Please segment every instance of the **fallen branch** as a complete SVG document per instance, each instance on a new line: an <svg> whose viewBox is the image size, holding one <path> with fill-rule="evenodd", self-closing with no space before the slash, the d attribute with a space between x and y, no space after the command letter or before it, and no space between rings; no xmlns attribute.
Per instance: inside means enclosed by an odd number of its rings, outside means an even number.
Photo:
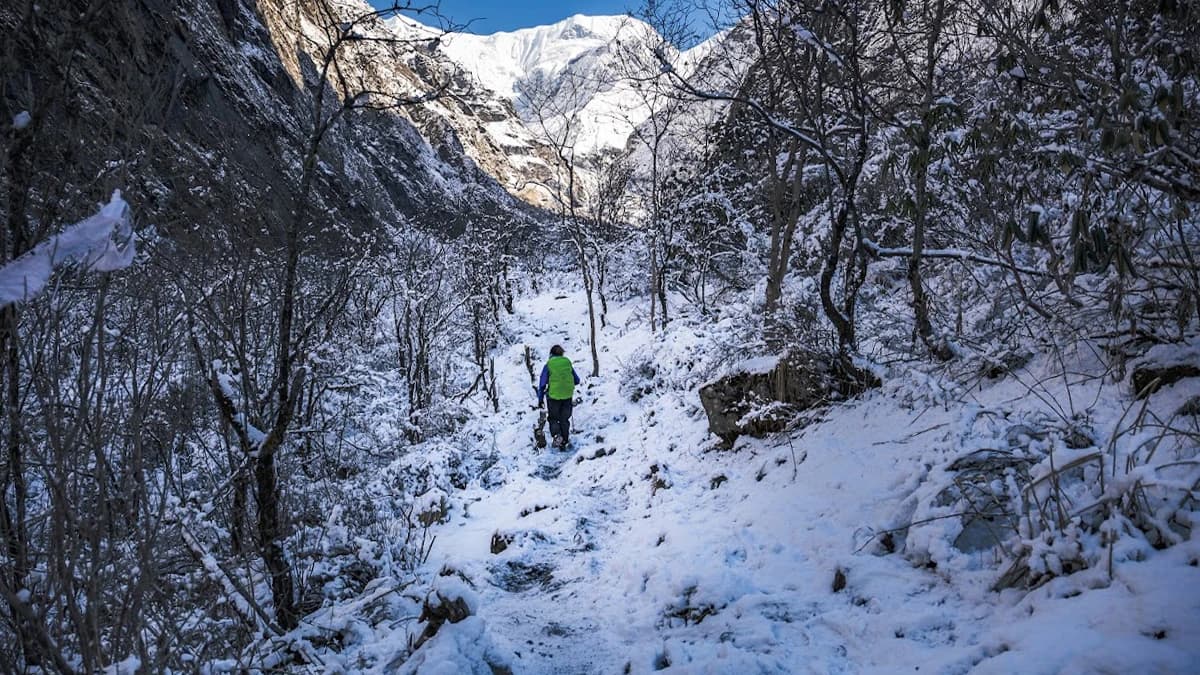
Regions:
<svg viewBox="0 0 1200 675"><path fill-rule="evenodd" d="M969 261L1010 270L1036 276L1045 276L1049 274L1045 271L1021 266L1001 260L984 256L968 251L960 249L927 249L922 251L922 258L951 259L963 261ZM881 258L888 258L897 257L908 258L912 256L913 252L911 248L885 248L870 240L864 239L863 244L872 255Z"/></svg>

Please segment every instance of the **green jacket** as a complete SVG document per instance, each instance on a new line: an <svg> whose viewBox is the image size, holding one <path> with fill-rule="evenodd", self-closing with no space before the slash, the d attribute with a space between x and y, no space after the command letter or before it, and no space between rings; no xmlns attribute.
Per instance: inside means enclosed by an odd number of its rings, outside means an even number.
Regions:
<svg viewBox="0 0 1200 675"><path fill-rule="evenodd" d="M568 400L572 399L575 387L580 381L570 360L564 356L551 356L542 370L538 391L539 401L548 394L551 399L558 400Z"/></svg>

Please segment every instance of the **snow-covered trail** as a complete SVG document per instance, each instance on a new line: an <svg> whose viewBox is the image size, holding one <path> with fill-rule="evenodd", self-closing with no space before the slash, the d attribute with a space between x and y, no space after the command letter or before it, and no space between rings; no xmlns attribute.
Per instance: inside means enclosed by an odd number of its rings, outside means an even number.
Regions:
<svg viewBox="0 0 1200 675"><path fill-rule="evenodd" d="M832 515L868 518L856 500L867 480L891 473L871 470L878 457L861 460L846 504L836 503L840 485L806 486L806 473L825 459L790 445L748 444L736 454L713 452L698 402L672 392L634 405L619 394L619 371L633 351L651 339L646 330L625 330L632 309L616 307L602 336L601 378L588 378L586 306L578 293L550 292L522 303L511 322L514 344L497 362L504 395L502 413L477 426L491 436L508 474L506 483L494 491L475 486L463 495L466 512L440 531L437 552L474 579L486 579L479 608L496 640L514 651L519 672L587 673L620 671L628 663L632 672L705 663L712 671L846 672L867 661L873 639L866 619L881 609L840 598L837 609L828 607L836 567L850 557L849 539ZM574 411L575 447L572 453L533 450L531 434L537 416L522 356L525 343L544 356L552 343L563 343L584 379L582 404ZM851 449L826 441L822 451L838 461L827 469L837 474ZM495 532L512 539L507 550L495 556L490 549ZM927 619L923 634L940 631L937 619ZM879 427L879 437L891 434L891 423Z"/></svg>
<svg viewBox="0 0 1200 675"><path fill-rule="evenodd" d="M495 449L503 484L473 484L455 496L450 521L439 527L433 560L457 567L476 583L481 615L496 646L509 652L516 673L704 672L708 673L1007 672L1091 672L1078 654L1089 639L1112 648L1095 650L1093 663L1138 668L1151 653L1163 664L1197 665L1197 654L1177 647L1200 634L1196 621L1175 641L1140 639L1122 633L1129 622L1151 624L1168 599L1131 603L1131 587L1148 585L1156 569L1134 570L1140 576L1070 601L1078 580L1032 600L988 591L996 573L981 559L953 571L915 567L902 556L861 552L872 530L907 519L908 500L939 457L939 443L955 433L962 409L908 405L879 393L834 409L826 420L792 436L740 440L734 452L715 450L694 392L661 391L633 403L620 393L620 374L636 350L656 339L637 324L631 307L614 307L601 338L601 376L589 379L586 308L580 292L550 292L522 301L507 325L513 344L496 355L502 413L484 411L465 429L470 444ZM584 381L573 419L575 448L567 454L533 448L532 433L538 415L522 353L526 343L543 359L553 343L562 343ZM1078 629L1081 614L1102 614L1114 602L1130 613L1113 627L1098 619ZM681 324L657 354L686 353L693 335ZM1173 602L1183 617L1200 607L1194 592ZM493 555L491 545L495 533L505 538L508 548ZM988 395L1003 401L1014 393L1000 388ZM845 587L833 588L840 569ZM661 368L687 367L665 361Z"/></svg>
<svg viewBox="0 0 1200 675"><path fill-rule="evenodd" d="M481 589L480 614L487 620L494 639L512 649L519 672L603 672L619 660L621 648L608 621L608 593L595 594L604 560L611 555L608 539L616 540L627 506L626 490L578 479L579 460L613 444L597 441L612 425L615 378L591 378L586 307L580 294L551 292L521 303L518 314L509 320L513 346L497 361L503 412L485 418L476 428L491 437L507 476L503 486L492 491L474 485L463 495L467 510L439 533L437 552L473 578L489 580ZM573 450L535 449L533 435L539 413L523 357L523 345L531 345L542 360L534 364L538 373L552 344L562 344L584 381L578 391L584 400L573 413ZM492 538L497 533L511 539L506 552L491 554ZM604 338L614 337L610 328Z"/></svg>

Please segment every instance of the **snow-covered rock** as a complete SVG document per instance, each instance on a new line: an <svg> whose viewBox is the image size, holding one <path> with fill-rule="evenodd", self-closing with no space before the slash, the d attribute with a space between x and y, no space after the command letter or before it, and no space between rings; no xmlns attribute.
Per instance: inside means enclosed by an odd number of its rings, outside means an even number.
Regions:
<svg viewBox="0 0 1200 675"><path fill-rule="evenodd" d="M742 434L759 437L786 429L800 411L846 398L878 383L864 372L848 373L836 356L801 350L794 350L782 356L756 357L738 364L727 374L702 386L698 393L709 422L709 430L731 444Z"/></svg>

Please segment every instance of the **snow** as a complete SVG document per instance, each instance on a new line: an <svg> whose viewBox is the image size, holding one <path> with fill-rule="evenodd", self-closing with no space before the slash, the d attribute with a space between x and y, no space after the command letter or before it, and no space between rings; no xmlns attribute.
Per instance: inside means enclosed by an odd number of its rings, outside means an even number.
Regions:
<svg viewBox="0 0 1200 675"><path fill-rule="evenodd" d="M76 264L82 271L109 272L128 267L133 261L135 246L130 209L118 190L114 192L109 202L94 215L67 228L60 234L50 237L21 256L0 268L0 306L28 301L40 294L48 283L53 272L64 264Z"/></svg>
<svg viewBox="0 0 1200 675"><path fill-rule="evenodd" d="M463 490L448 492L449 520L438 527L430 569L449 567L463 574L438 581L445 596L468 597L475 614L420 651L404 672L481 672L482 654L503 658L520 673L630 672L634 673L851 672L1196 672L1200 667L1200 546L1188 541L1161 552L1143 546L1130 556L1120 553L1112 580L1101 564L1053 579L1034 591L993 591L1003 551L961 552L951 544L964 528L959 518L946 518L934 497L955 478L941 466L1011 437L1012 443L1055 444L1055 467L1096 449L1065 450L1060 440L1013 436L981 412L1005 408L1012 421L1041 419L1046 407L1015 379L968 391L934 378L891 377L882 389L827 411L822 421L794 433L764 439L740 438L732 451L716 450L694 388L732 365L709 326L678 318L666 334L651 335L634 305L612 305L601 338L601 376L584 377L573 419L574 447L569 453L534 449L530 434L539 414L529 398L524 344L544 358L550 344L563 344L582 376L588 373L587 319L581 292L553 289L520 302L504 329L509 341L495 352L502 398L499 415L482 406L456 438L472 452L496 452L498 463ZM1097 542L1069 537L1027 540L1040 564L1060 567L1075 554L1096 555ZM622 392L640 363L649 361L667 383L635 403ZM907 555L882 553L877 533L931 516L933 520L907 529ZM1097 428L1117 428L1122 408L1117 401L1094 412ZM732 369L763 369L775 359L737 353ZM490 552L494 535L508 542L500 554ZM839 570L846 588L832 589Z"/></svg>
<svg viewBox="0 0 1200 675"><path fill-rule="evenodd" d="M765 374L775 369L779 362L779 356L759 356L742 362L735 368L736 372L752 374Z"/></svg>
<svg viewBox="0 0 1200 675"><path fill-rule="evenodd" d="M32 119L31 114L27 111L22 111L13 116L12 125L13 129L18 130L25 129L31 123Z"/></svg>
<svg viewBox="0 0 1200 675"><path fill-rule="evenodd" d="M1200 338L1194 337L1178 344L1162 344L1151 347L1142 358L1141 361L1152 362L1165 367L1180 365L1193 365L1200 364Z"/></svg>
<svg viewBox="0 0 1200 675"><path fill-rule="evenodd" d="M142 662L137 656L131 655L125 659L106 668L103 672L107 675L134 675L140 671L142 667Z"/></svg>
<svg viewBox="0 0 1200 675"><path fill-rule="evenodd" d="M404 663L397 672L401 675L492 675L493 671L484 658L491 648L486 633L486 622L477 617L469 617L461 622L443 625L436 637Z"/></svg>
<svg viewBox="0 0 1200 675"><path fill-rule="evenodd" d="M626 16L590 16L576 15L555 24L483 36L466 33L448 35L441 43L441 50L474 77L481 85L514 103L528 123L533 123L533 114L523 108L522 86L542 77L551 82L562 81L567 77L582 78L586 92L565 104L578 111L576 153L587 154L606 148L623 148L635 126L647 117L628 83L612 82L608 73L617 61L612 43L620 36L627 38L652 34L652 29L644 23Z"/></svg>
<svg viewBox="0 0 1200 675"><path fill-rule="evenodd" d="M426 601L432 606L436 606L444 599L462 599L473 614L479 610L479 600L477 594L460 578L454 575L438 576L433 585L433 591Z"/></svg>

